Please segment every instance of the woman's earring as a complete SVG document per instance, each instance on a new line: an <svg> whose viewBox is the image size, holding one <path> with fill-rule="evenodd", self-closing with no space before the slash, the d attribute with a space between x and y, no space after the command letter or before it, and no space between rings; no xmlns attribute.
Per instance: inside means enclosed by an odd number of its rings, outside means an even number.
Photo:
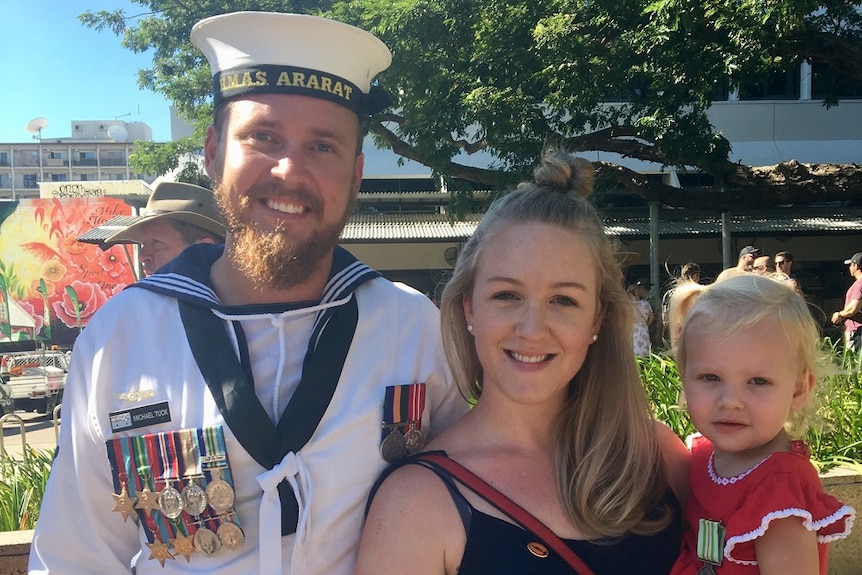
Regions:
<svg viewBox="0 0 862 575"><path fill-rule="evenodd" d="M597 334L593 334L592 337L592 342L596 342L598 340L598 336Z"/></svg>
<svg viewBox="0 0 862 575"><path fill-rule="evenodd" d="M467 331L471 333L473 332L473 325L471 324L467 324Z"/></svg>

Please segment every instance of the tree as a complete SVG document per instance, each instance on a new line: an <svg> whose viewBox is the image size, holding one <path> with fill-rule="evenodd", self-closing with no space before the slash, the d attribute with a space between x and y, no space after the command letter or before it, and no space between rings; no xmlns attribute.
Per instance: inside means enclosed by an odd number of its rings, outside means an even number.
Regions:
<svg viewBox="0 0 862 575"><path fill-rule="evenodd" d="M814 62L831 83L823 105L838 105L842 79L862 85L862 4L842 1L764 0L359 0L328 2L255 1L178 3L174 0L135 0L150 12L129 17L120 11L82 14L83 24L121 34L124 47L138 51L154 49L153 69L140 71L140 86L162 92L174 101L181 115L198 126L198 138L183 145L198 146L211 115L209 71L203 58L188 42L189 31L195 20L228 10L255 9L322 14L369 29L381 38L394 52L393 65L379 80L396 104L367 124L378 143L432 168L436 173L498 189L525 178L546 146L561 147L574 152L601 151L709 174L714 184L703 188L671 188L618 165L601 163L597 173L604 186L627 188L643 198L673 206L724 209L829 201L858 202L862 199L862 167L855 165L807 165L790 162L771 168L743 166L729 161L730 143L710 126L706 113L719 86L736 89L764 73L796 65L801 58ZM457 154L483 151L493 158L492 166L482 169L457 163ZM142 159L156 154L155 149L141 154Z"/></svg>

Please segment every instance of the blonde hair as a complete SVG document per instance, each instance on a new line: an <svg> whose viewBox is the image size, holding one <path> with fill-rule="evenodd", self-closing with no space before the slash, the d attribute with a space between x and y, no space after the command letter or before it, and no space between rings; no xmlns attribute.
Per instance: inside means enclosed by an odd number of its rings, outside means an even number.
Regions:
<svg viewBox="0 0 862 575"><path fill-rule="evenodd" d="M673 352L680 374L684 374L686 362L686 335L693 319L702 318L706 320L697 323L695 328L701 332L706 332L715 340L732 337L735 332L750 328L767 319L777 322L779 328L785 335L789 344L786 353L788 359L797 362L800 378L810 373L816 376L829 361L820 344L819 328L804 299L790 286L776 278L747 273L707 286L697 286L686 293L681 293L678 301L675 293L671 301L671 316L680 322L681 330L674 343ZM811 406L794 414L788 420L788 432L797 437L804 433ZM677 309L685 306L689 307L688 311Z"/></svg>
<svg viewBox="0 0 862 575"><path fill-rule="evenodd" d="M554 225L579 235L588 246L597 272L597 312L601 320L597 341L591 345L582 366L569 384L569 397L558 421L555 444L558 491L568 516L589 539L616 538L630 532L645 534L656 533L668 525L673 511L661 502L668 489L652 418L631 347L632 306L625 290L618 251L606 234L598 214L587 198L592 189L593 169L588 161L560 152L546 153L534 173L535 182L525 182L493 203L460 253L452 277L442 293L441 314L444 349L463 395L472 402L480 398L482 391L482 368L464 316L463 299L472 292L478 260L486 243L500 230L518 224L536 222Z"/></svg>

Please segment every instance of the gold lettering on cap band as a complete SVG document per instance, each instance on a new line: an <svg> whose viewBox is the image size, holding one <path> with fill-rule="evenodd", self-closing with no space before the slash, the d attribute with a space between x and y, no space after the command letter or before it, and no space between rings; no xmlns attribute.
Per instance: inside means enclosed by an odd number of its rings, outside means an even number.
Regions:
<svg viewBox="0 0 862 575"><path fill-rule="evenodd" d="M355 84L343 78L320 71L289 66L267 65L224 70L213 75L213 85L214 103L217 105L224 101L238 96L256 93L288 93L314 96L329 100L347 107L359 115L363 114L363 93Z"/></svg>

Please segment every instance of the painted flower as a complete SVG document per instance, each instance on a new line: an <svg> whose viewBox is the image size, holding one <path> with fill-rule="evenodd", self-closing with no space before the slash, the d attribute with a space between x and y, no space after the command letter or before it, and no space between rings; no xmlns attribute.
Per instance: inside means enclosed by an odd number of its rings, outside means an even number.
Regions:
<svg viewBox="0 0 862 575"><path fill-rule="evenodd" d="M120 278L128 274L129 267L124 258L118 257L117 249L112 248L106 251L100 251L97 258L100 266L104 273L111 278L116 279Z"/></svg>
<svg viewBox="0 0 862 575"><path fill-rule="evenodd" d="M82 327L86 324L92 316L107 300L108 296L98 284L83 282L75 279L70 286L75 292L79 306ZM76 310L68 289L63 292L62 297L52 303L55 316L63 322L67 327L77 327Z"/></svg>
<svg viewBox="0 0 862 575"><path fill-rule="evenodd" d="M52 259L43 263L41 270L41 276L45 278L47 282L58 282L64 277L67 271L67 267L60 261L56 259Z"/></svg>

